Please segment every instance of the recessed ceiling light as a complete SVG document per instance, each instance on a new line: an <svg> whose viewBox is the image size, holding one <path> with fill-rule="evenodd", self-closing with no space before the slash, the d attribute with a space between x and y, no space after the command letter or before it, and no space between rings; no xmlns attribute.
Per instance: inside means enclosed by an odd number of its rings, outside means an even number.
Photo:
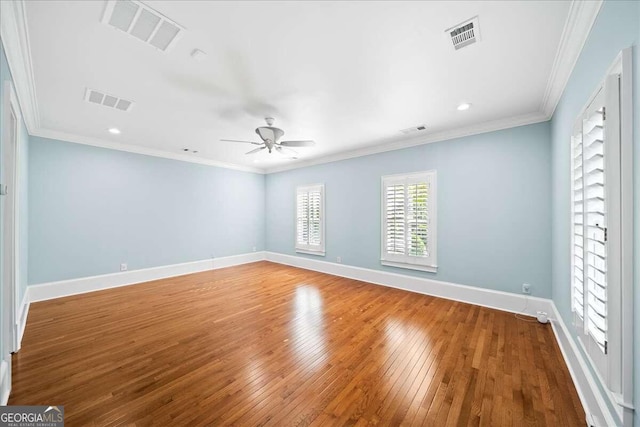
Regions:
<svg viewBox="0 0 640 427"><path fill-rule="evenodd" d="M119 129L115 128L109 128L108 131L110 133L116 135L120 134L122 132Z"/></svg>
<svg viewBox="0 0 640 427"><path fill-rule="evenodd" d="M467 103L461 103L457 108L458 111L462 111L467 110L471 107L471 104Z"/></svg>

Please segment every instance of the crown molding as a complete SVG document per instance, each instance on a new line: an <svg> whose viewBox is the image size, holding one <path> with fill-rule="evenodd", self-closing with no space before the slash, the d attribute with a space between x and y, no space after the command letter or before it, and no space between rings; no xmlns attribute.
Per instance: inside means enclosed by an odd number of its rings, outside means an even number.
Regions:
<svg viewBox="0 0 640 427"><path fill-rule="evenodd" d="M584 1L575 0L571 2L568 14L542 102L539 111L514 117L506 118L412 138L388 139L376 145L329 155L293 164L287 164L280 166L260 168L228 163L185 155L136 145L119 143L47 129L41 127L36 95L35 81L32 64L25 1L0 1L0 35L6 53L24 120L29 134L46 138L62 140L99 147L225 168L263 174L273 173L410 147L430 143L536 123L549 120L553 114L602 5L603 0Z"/></svg>
<svg viewBox="0 0 640 427"><path fill-rule="evenodd" d="M12 75L22 115L29 133L40 127L40 120L37 102L35 80L33 70L25 3L21 1L0 1L0 36Z"/></svg>
<svg viewBox="0 0 640 427"><path fill-rule="evenodd" d="M24 1L0 1L0 37L6 55L23 118L29 134L45 138L61 140L99 147L176 160L249 172L264 174L264 169L228 163L129 144L116 143L100 139L47 129L41 126L36 94L36 87L31 55L26 5Z"/></svg>
<svg viewBox="0 0 640 427"><path fill-rule="evenodd" d="M580 55L603 3L603 0L586 1L578 0L573 0L570 5L569 12L563 30L545 92L541 105L540 110L547 118L551 118L560 99L577 61Z"/></svg>
<svg viewBox="0 0 640 427"><path fill-rule="evenodd" d="M266 169L265 173L270 174L305 167L338 161L358 157L396 150L420 145L490 132L547 121L548 117L539 112L535 112L522 115L476 124L461 128L452 129L412 138L390 139L379 144L345 152L341 152L293 164L289 164Z"/></svg>
<svg viewBox="0 0 640 427"><path fill-rule="evenodd" d="M262 174L266 173L263 169L245 166L192 156L130 144L118 143L97 138L83 136L57 131L39 128L29 134L31 135L43 138L58 140L87 145L102 148L128 152L132 153L175 160L242 171Z"/></svg>
<svg viewBox="0 0 640 427"><path fill-rule="evenodd" d="M294 164L289 164L266 169L265 173L269 174L357 157L389 151L435 142L494 131L546 121L551 119L588 37L602 5L604 0L572 0L544 95L538 112L531 113L510 118L500 119L485 123L408 139L392 140L377 145L350 151L338 153Z"/></svg>
<svg viewBox="0 0 640 427"><path fill-rule="evenodd" d="M292 164L288 164L271 168L261 168L246 166L197 157L131 144L120 143L58 131L41 128L30 131L30 135L51 139L65 141L109 149L206 165L248 172L263 174L275 173L300 168L395 150L436 142L495 131L542 122L549 120L542 113L536 112L518 116L472 125L466 127L443 131L424 136L409 138L394 138L373 146L364 147L360 149L337 153Z"/></svg>

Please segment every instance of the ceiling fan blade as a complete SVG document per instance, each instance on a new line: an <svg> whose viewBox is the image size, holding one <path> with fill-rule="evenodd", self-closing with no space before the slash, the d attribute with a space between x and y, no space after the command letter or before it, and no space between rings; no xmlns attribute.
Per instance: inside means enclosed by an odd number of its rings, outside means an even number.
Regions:
<svg viewBox="0 0 640 427"><path fill-rule="evenodd" d="M315 146L315 142L310 140L299 140L297 141L282 141L281 140L280 145L288 147L308 147Z"/></svg>
<svg viewBox="0 0 640 427"><path fill-rule="evenodd" d="M267 147L263 146L258 148L257 148L250 151L244 154L248 155L256 153L266 148Z"/></svg>
<svg viewBox="0 0 640 427"><path fill-rule="evenodd" d="M289 148L278 146L276 146L276 151L280 154L288 157L293 159L297 159L298 158L298 154L296 151Z"/></svg>
<svg viewBox="0 0 640 427"><path fill-rule="evenodd" d="M240 140L221 139L220 139L220 141L228 142L232 142L247 143L255 145L262 145L262 143L248 141Z"/></svg>

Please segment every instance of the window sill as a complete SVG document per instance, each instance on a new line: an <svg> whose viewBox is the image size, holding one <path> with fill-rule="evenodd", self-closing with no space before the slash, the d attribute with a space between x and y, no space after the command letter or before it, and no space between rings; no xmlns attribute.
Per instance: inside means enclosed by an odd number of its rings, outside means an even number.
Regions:
<svg viewBox="0 0 640 427"><path fill-rule="evenodd" d="M436 273L437 271L437 266L422 265L405 263L396 262L381 260L381 264L385 266L389 266L399 268L423 271L427 272Z"/></svg>
<svg viewBox="0 0 640 427"><path fill-rule="evenodd" d="M323 250L312 250L302 249L296 248L295 251L297 253L301 253L311 255L321 256L325 256L325 251Z"/></svg>

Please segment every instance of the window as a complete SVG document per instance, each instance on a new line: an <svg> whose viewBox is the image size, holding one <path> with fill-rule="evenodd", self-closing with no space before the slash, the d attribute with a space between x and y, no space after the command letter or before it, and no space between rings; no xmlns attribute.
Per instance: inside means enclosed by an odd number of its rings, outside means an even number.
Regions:
<svg viewBox="0 0 640 427"><path fill-rule="evenodd" d="M297 188L296 213L296 243L295 247L297 252L321 255L325 255L324 232L324 185L320 184L318 185L302 186Z"/></svg>
<svg viewBox="0 0 640 427"><path fill-rule="evenodd" d="M572 137L572 308L580 341L606 386L613 392L620 392L621 323L620 258L620 148L619 75L610 75L576 122Z"/></svg>
<svg viewBox="0 0 640 427"><path fill-rule="evenodd" d="M430 171L404 175L386 176L382 178L382 250L381 261L383 265L435 272L437 267L436 258L436 171Z"/></svg>

